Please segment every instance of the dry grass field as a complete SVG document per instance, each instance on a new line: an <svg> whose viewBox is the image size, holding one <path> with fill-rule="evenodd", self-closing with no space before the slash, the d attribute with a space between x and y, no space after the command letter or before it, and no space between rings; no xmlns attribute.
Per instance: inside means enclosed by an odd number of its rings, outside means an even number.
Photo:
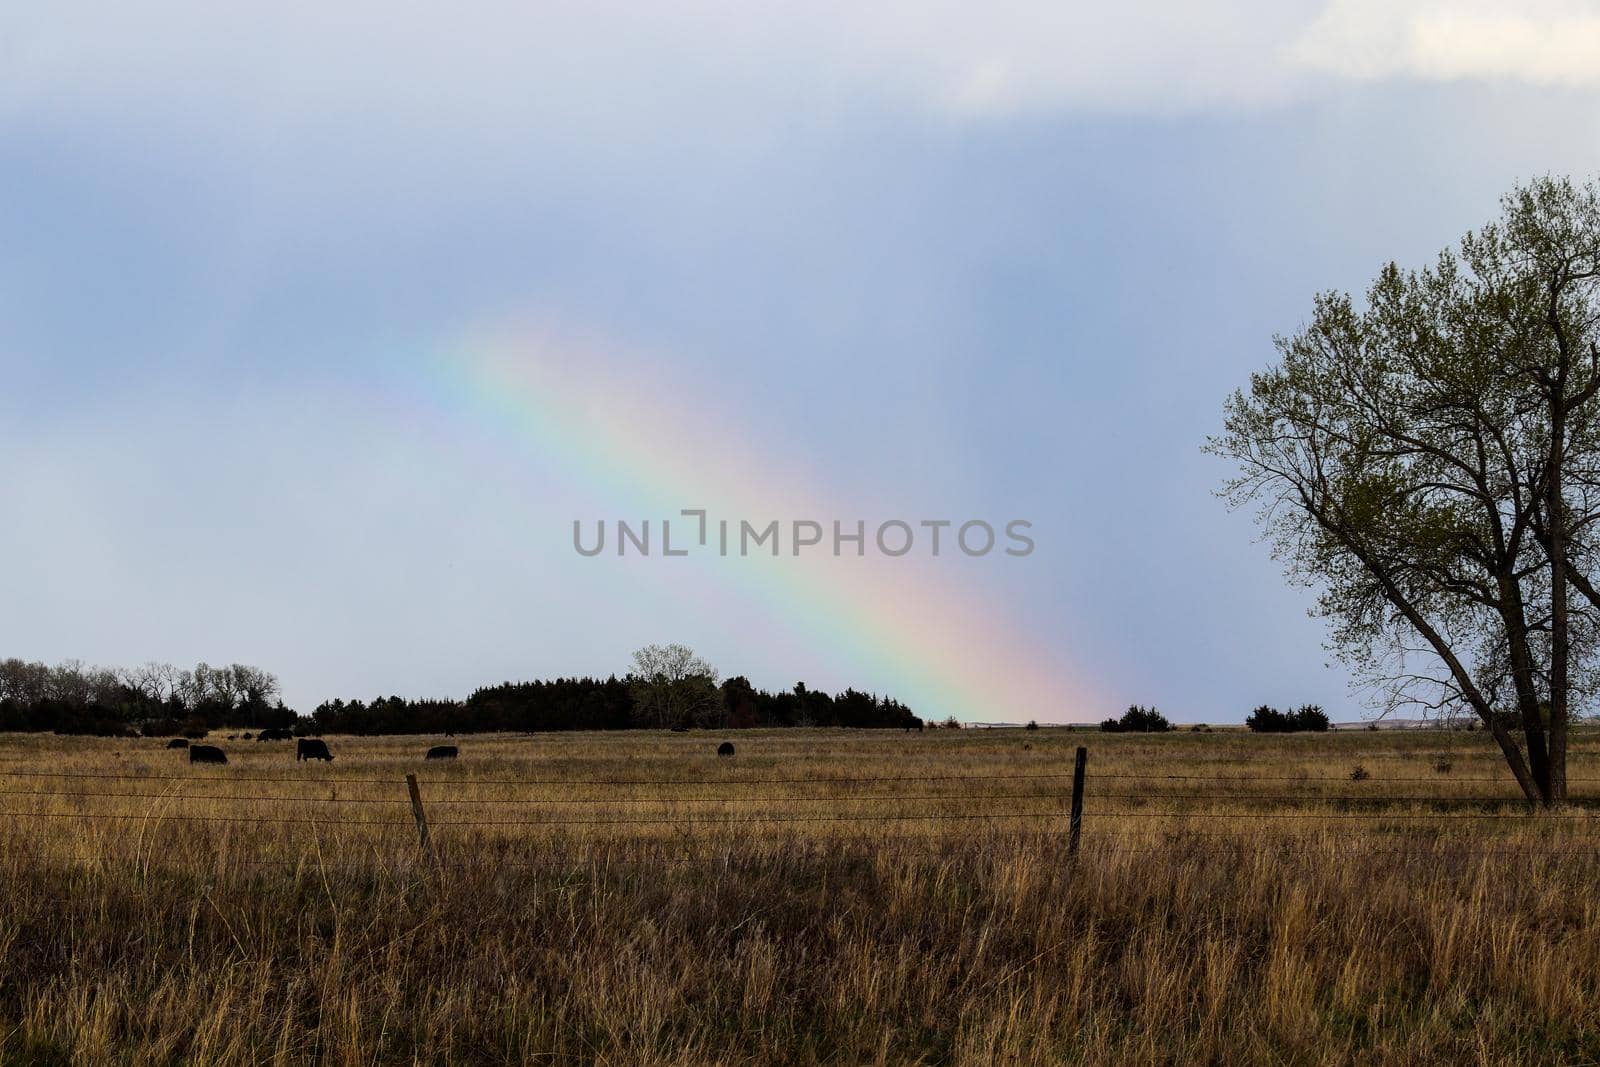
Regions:
<svg viewBox="0 0 1600 1067"><path fill-rule="evenodd" d="M333 764L296 764L292 744L212 739L231 753L227 767L193 766L161 741L0 736L0 1063L605 1063L609 1064L1578 1063L1600 1060L1600 825L1581 803L1558 815L1528 816L1481 733L1393 732L1263 737L1227 732L1140 737L1058 730L911 733L737 732L737 757L716 758L720 733L461 737L459 762L422 763L430 738L332 739ZM1065 837L1074 747L1090 749L1082 849L1070 858ZM1575 739L1574 794L1600 797L1600 735ZM421 852L403 777L418 774L436 854Z"/></svg>

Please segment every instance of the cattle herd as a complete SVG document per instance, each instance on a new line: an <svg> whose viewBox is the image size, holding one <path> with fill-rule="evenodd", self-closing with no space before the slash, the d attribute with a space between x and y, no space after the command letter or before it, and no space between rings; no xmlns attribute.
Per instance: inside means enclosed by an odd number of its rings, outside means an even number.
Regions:
<svg viewBox="0 0 1600 1067"><path fill-rule="evenodd" d="M317 760L328 762L335 758L324 740L311 738L295 739L289 730L268 729L256 736L255 741L296 740L296 761ZM221 749L212 745L191 744L185 739L180 738L169 741L166 747L170 749L188 748L190 763L228 764L227 754ZM457 753L455 746L430 748L427 759L441 758L434 753L448 750L448 758L454 758Z"/></svg>
<svg viewBox="0 0 1600 1067"><path fill-rule="evenodd" d="M335 759L324 740L312 738L295 739L289 730L269 729L259 732L254 741L296 740L296 761L317 760L327 762ZM212 745L192 744L185 738L174 738L166 744L167 749L187 749L191 764L205 763L228 764L227 754L220 748ZM454 760L460 755L457 745L439 745L427 749L425 760ZM718 757L732 757L736 753L732 742L722 742L717 749Z"/></svg>

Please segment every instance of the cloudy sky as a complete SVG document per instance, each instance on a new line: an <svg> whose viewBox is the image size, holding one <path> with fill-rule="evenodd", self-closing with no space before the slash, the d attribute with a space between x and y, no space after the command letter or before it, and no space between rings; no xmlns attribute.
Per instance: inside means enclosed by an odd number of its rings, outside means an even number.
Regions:
<svg viewBox="0 0 1600 1067"><path fill-rule="evenodd" d="M1419 263L1495 213L1497 197L1520 177L1600 171L1600 5L1444 2L991 4L124 3L61 2L0 10L0 655L100 663L244 661L274 670L301 711L333 696L454 695L506 678L622 672L639 644L677 640L761 686L865 687L965 719L1097 719L1137 700L1185 721L1236 721L1256 703L1321 702L1340 720L1362 715L1302 590L1287 588L1250 522L1211 496L1228 470L1199 451L1227 393L1272 358L1271 335L1296 328L1318 289L1360 289L1385 260ZM716 520L886 522L1028 520L1033 553L854 555L782 557L660 556L660 522L700 507ZM651 557L577 554L571 524L623 519L655 528Z"/></svg>

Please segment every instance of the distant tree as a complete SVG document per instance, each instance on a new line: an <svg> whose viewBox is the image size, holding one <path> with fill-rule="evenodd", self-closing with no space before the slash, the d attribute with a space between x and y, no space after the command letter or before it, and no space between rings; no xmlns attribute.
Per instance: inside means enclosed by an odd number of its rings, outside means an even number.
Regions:
<svg viewBox="0 0 1600 1067"><path fill-rule="evenodd" d="M922 729L925 722L905 705L894 699L886 697L879 701L880 712L878 725L889 728Z"/></svg>
<svg viewBox="0 0 1600 1067"><path fill-rule="evenodd" d="M1252 732L1273 733L1285 732L1287 727L1287 718L1283 713L1272 707L1264 705L1256 708L1245 718L1245 724Z"/></svg>
<svg viewBox="0 0 1600 1067"><path fill-rule="evenodd" d="M1104 732L1167 732L1171 730L1171 724L1154 706L1147 708L1137 705L1131 705L1119 719L1107 719L1102 722L1100 729Z"/></svg>
<svg viewBox="0 0 1600 1067"><path fill-rule="evenodd" d="M725 721L729 727L743 729L755 727L759 721L759 705L756 691L745 676L736 676L726 680L720 689Z"/></svg>
<svg viewBox="0 0 1600 1067"><path fill-rule="evenodd" d="M658 729L690 725L721 726L722 705L717 688L717 671L685 645L648 645L634 653L634 667L628 678L636 720L641 725Z"/></svg>
<svg viewBox="0 0 1600 1067"><path fill-rule="evenodd" d="M1302 731L1321 732L1329 730L1330 723L1327 715L1320 706L1307 704L1293 710L1287 716L1291 725L1291 730Z"/></svg>
<svg viewBox="0 0 1600 1067"><path fill-rule="evenodd" d="M841 725L833 698L823 691L810 689L802 682L795 685L793 695L797 709L796 714L796 723L805 723L812 727L831 727Z"/></svg>
<svg viewBox="0 0 1600 1067"><path fill-rule="evenodd" d="M1264 705L1257 708L1246 717L1245 724L1251 731L1263 733L1278 733L1329 730L1329 718L1319 706L1307 704L1286 713Z"/></svg>
<svg viewBox="0 0 1600 1067"><path fill-rule="evenodd" d="M49 670L43 663L27 663L17 658L9 658L0 663L0 700L10 699L21 705L33 705L49 697Z"/></svg>
<svg viewBox="0 0 1600 1067"><path fill-rule="evenodd" d="M120 672L124 685L135 692L146 702L156 705L162 705L177 697L180 672L170 664L150 662L139 667Z"/></svg>
<svg viewBox="0 0 1600 1067"><path fill-rule="evenodd" d="M255 720L269 712L279 693L279 682L274 675L258 668L241 664L234 664L229 669L231 687L235 700L235 705L247 718ZM258 723L251 721L237 724L242 725L253 725Z"/></svg>
<svg viewBox="0 0 1600 1067"><path fill-rule="evenodd" d="M865 728L879 725L879 703L873 696L853 689L848 689L843 693L831 700L833 725L850 728Z"/></svg>

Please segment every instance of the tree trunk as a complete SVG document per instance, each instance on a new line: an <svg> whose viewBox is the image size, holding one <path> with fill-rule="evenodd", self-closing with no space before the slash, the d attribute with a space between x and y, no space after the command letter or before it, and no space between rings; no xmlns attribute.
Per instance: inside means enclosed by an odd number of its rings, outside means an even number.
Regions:
<svg viewBox="0 0 1600 1067"><path fill-rule="evenodd" d="M1530 804L1537 806L1543 803L1542 792L1510 733L1503 724L1495 719L1493 713L1478 709L1480 716L1501 750L1514 777Z"/></svg>
<svg viewBox="0 0 1600 1067"><path fill-rule="evenodd" d="M1549 805L1548 784L1550 780L1550 766L1533 656L1529 646L1524 600L1512 571L1515 560L1506 560L1506 569L1497 577L1501 596L1500 615L1505 629L1519 716L1523 726L1529 776L1534 787L1528 798L1536 804ZM1512 743L1508 734L1501 745Z"/></svg>
<svg viewBox="0 0 1600 1067"><path fill-rule="evenodd" d="M1562 477L1565 454L1565 374L1557 379L1552 416L1549 472L1547 476L1549 544L1551 575L1551 661L1548 724L1540 724L1548 729L1549 776L1544 786L1546 804L1554 807L1566 801L1566 753L1568 706L1568 646L1569 640L1566 513Z"/></svg>

